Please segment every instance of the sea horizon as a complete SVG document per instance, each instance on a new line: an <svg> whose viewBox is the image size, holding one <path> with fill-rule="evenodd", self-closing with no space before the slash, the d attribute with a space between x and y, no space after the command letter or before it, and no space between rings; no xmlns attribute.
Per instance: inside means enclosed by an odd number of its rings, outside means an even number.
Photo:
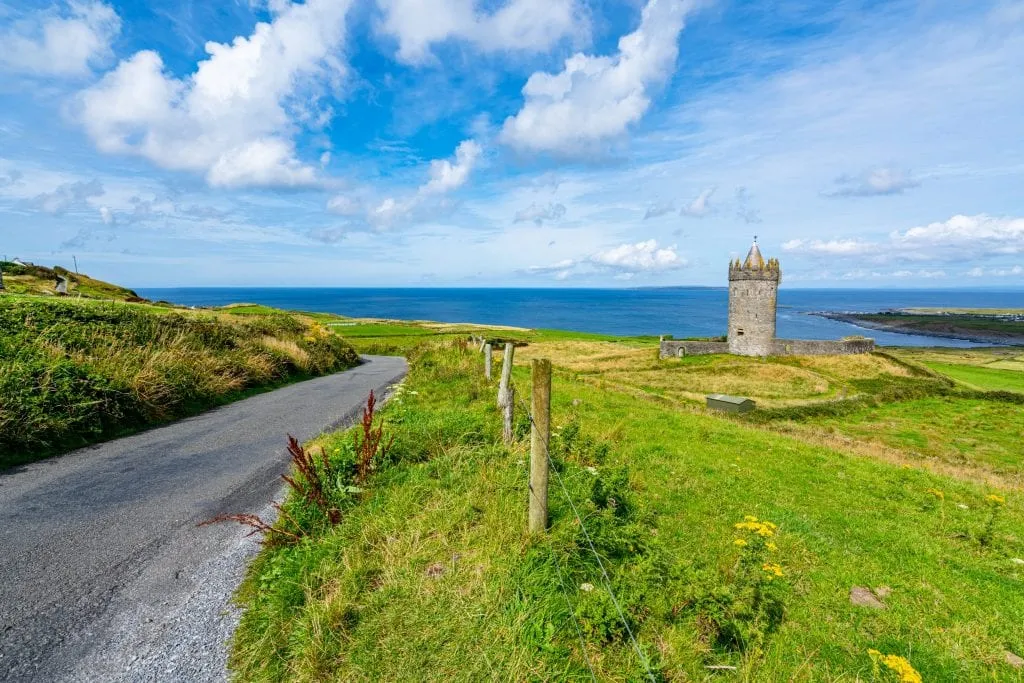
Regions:
<svg viewBox="0 0 1024 683"><path fill-rule="evenodd" d="M728 287L679 286L647 288L375 287L227 287L137 288L141 296L188 306L220 306L243 303L259 304L291 310L332 313L350 317L504 325L520 327L556 329L622 336L716 337L727 330ZM855 335L871 336L879 345L972 347L972 342L873 330L815 315L819 312L870 312L912 307L1015 308L1024 305L1024 296L1020 291L995 289L904 289L784 288L779 290L777 326L778 337L800 339L835 339Z"/></svg>

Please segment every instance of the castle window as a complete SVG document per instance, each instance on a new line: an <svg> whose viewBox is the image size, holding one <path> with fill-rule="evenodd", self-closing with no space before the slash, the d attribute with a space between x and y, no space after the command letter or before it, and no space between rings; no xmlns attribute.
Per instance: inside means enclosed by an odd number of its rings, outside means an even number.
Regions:
<svg viewBox="0 0 1024 683"><path fill-rule="evenodd" d="M737 335L740 336L744 335L744 331L742 328L738 328L737 331Z"/></svg>

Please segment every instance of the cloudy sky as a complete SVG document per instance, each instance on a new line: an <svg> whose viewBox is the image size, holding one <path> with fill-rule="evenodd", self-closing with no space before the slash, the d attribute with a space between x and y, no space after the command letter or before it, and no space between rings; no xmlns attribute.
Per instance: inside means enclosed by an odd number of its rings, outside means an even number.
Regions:
<svg viewBox="0 0 1024 683"><path fill-rule="evenodd" d="M788 286L1021 287L1024 273L1024 0L467 0L254 0L137 2L0 0L0 256L67 265L75 254L84 272L134 286L217 285L585 286L723 285L728 259L745 252L755 233L766 254L780 257Z"/></svg>

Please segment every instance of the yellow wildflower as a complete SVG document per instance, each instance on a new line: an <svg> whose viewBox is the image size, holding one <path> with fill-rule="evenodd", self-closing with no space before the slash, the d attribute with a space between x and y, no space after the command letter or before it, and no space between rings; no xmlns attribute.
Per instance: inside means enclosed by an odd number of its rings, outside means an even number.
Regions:
<svg viewBox="0 0 1024 683"><path fill-rule="evenodd" d="M777 547L775 543L771 542L767 542L766 547L769 551L773 552L777 551Z"/></svg>
<svg viewBox="0 0 1024 683"><path fill-rule="evenodd" d="M779 577L783 576L782 568L779 564L775 563L763 563L762 569L769 574L769 578L775 577Z"/></svg>
<svg viewBox="0 0 1024 683"><path fill-rule="evenodd" d="M746 515L745 517L744 515L744 520L748 522L756 522L758 521L757 517L750 515Z"/></svg>
<svg viewBox="0 0 1024 683"><path fill-rule="evenodd" d="M940 490L934 488L930 488L925 491L932 495L939 500L944 500L944 493Z"/></svg>
<svg viewBox="0 0 1024 683"><path fill-rule="evenodd" d="M759 522L750 520L734 524L734 528L738 530L742 530L754 532L763 537L769 537L773 535L777 525L767 521Z"/></svg>
<svg viewBox="0 0 1024 683"><path fill-rule="evenodd" d="M1001 496L994 494L990 494L986 496L986 500L996 505L1001 505L1005 504L1005 499Z"/></svg>
<svg viewBox="0 0 1024 683"><path fill-rule="evenodd" d="M875 661L880 663L895 673L898 677L899 683L922 683L922 678L919 672L918 673L906 658L897 655L883 654L879 650L869 649L868 653Z"/></svg>
<svg viewBox="0 0 1024 683"><path fill-rule="evenodd" d="M747 541L741 538L738 538L733 541L734 546L735 545L741 547L748 545Z"/></svg>

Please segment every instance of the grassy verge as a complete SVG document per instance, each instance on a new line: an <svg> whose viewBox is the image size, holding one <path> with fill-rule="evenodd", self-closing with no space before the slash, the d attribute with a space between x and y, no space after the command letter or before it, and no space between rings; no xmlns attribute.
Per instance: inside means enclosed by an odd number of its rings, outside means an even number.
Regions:
<svg viewBox="0 0 1024 683"><path fill-rule="evenodd" d="M648 667L659 680L897 680L871 650L904 658L928 680L1020 680L1005 652L1024 652L1024 537L1024 509L1019 496L964 480L865 458L736 422L603 387L578 369L558 368L555 376L552 458L600 554L641 654L634 650L573 512L553 478L550 534L531 539L525 532L528 423L518 419L519 442L508 449L500 444L493 386L482 379L480 356L457 343L422 345L412 355L411 375L384 417L396 445L358 492L343 482L345 510L337 524L315 524L301 541L270 544L255 562L239 596L246 609L233 646L232 665L242 680L589 680L588 665L600 680L642 680ZM342 465L350 459L350 435L336 433L320 443ZM882 610L850 604L852 587L872 588L885 598ZM520 365L514 373L520 396L528 395L528 370Z"/></svg>
<svg viewBox="0 0 1024 683"><path fill-rule="evenodd" d="M5 296L0 299L0 469L194 413L256 389L274 386L291 380L328 373L354 365L359 359L349 345L310 319L281 313L249 319L174 311L146 305L52 298Z"/></svg>

